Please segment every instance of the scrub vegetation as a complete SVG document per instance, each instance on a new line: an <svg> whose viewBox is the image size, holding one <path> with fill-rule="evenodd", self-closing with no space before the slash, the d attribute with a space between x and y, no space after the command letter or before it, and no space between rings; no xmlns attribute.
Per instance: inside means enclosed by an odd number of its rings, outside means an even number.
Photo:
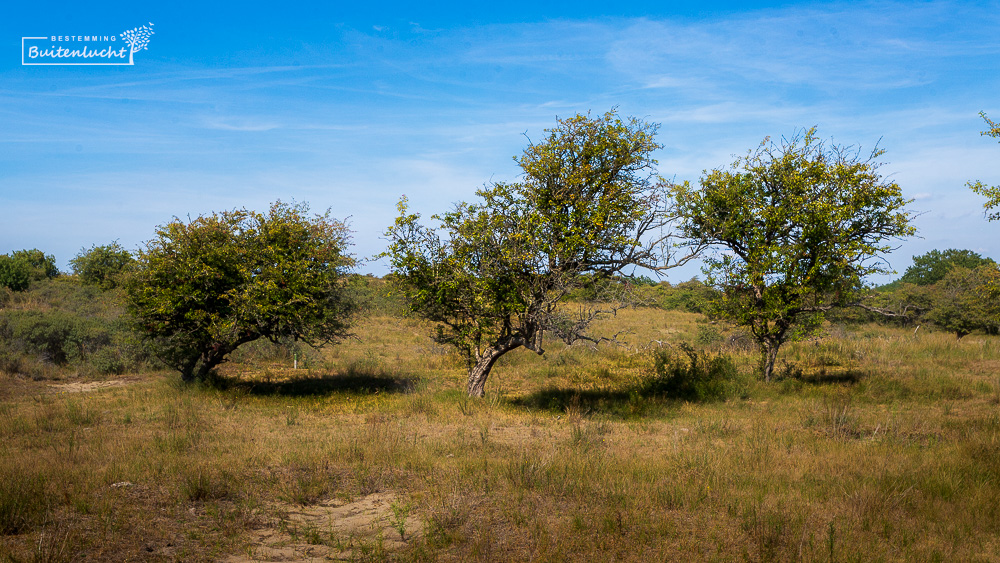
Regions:
<svg viewBox="0 0 1000 563"><path fill-rule="evenodd" d="M851 150L814 144L813 131L780 146L765 144L740 166L708 172L698 188L664 181L651 167L656 126L610 114L565 119L518 160L526 174L520 184L492 184L427 228L400 203L400 217L388 232L393 273L385 278L353 274L348 226L327 214L309 215L306 204L274 204L266 214L241 209L165 224L143 250L131 253L115 243L81 250L70 275L58 273L54 257L34 248L0 256L0 562L45 561L690 561L996 561L1000 548L1000 277L995 261L955 248L918 256L900 280L879 288L865 287L864 276L881 270L887 240L912 233L899 189ZM711 247L719 252L707 262L708 281L658 282L633 270L659 271ZM824 246L831 223L850 237ZM830 197L842 183L848 201Z"/></svg>
<svg viewBox="0 0 1000 563"><path fill-rule="evenodd" d="M866 322L826 324L812 340L786 343L771 384L753 374L759 357L753 340L740 330L686 310L651 307L623 310L594 328L628 334L617 347L550 342L545 357L517 349L497 361L492 391L483 400L467 397L465 360L453 349L434 342L428 322L403 315L384 281L360 276L351 285L368 307L353 328L357 338L317 350L261 340L240 348L212 381L185 385L175 373L138 362L118 376L94 370L75 358L62 365L28 354L0 374L0 557L10 561L138 560L235 561L340 558L352 560L752 560L992 560L1000 550L1000 414L1000 338L977 332L957 341L949 332ZM55 314L54 300L70 301L44 283L5 307L3 314ZM340 506L367 517L351 528ZM664 285L648 287L668 295L680 290Z"/></svg>

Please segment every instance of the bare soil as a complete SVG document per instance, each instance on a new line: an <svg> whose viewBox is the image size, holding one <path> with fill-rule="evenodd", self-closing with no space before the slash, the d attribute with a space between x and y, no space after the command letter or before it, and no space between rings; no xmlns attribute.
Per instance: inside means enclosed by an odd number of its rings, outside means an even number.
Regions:
<svg viewBox="0 0 1000 563"><path fill-rule="evenodd" d="M423 535L422 522L407 510L401 510L395 495L390 492L380 492L349 502L331 499L307 506L284 504L274 505L275 512L281 515L274 525L250 531L252 542L245 554L234 555L224 559L224 563L303 562L338 560L354 560L363 555L378 557L405 546L410 541ZM405 535L400 536L400 527Z"/></svg>

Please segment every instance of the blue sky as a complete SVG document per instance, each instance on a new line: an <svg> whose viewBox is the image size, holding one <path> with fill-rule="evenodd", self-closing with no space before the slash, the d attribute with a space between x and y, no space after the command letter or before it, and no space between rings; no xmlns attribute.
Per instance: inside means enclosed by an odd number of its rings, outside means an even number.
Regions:
<svg viewBox="0 0 1000 563"><path fill-rule="evenodd" d="M486 182L517 179L513 157L560 117L612 109L660 123L659 173L671 179L697 181L703 170L727 165L769 136L779 138L815 124L821 137L869 151L876 143L886 150L883 169L913 201L920 238L902 241L888 260L901 273L912 256L937 248L971 249L1000 261L1000 224L984 221L981 198L964 187L972 178L1000 185L1000 145L982 135L981 110L1000 120L1000 2L842 2L648 2L610 8L604 3L437 4L433 7L387 3L282 4L245 2L237 9L194 3L47 2L6 7L0 26L0 184L0 252L36 247L55 255L63 270L82 247L114 241L135 249L167 220L238 207L264 209L275 199L303 201L351 222L357 256L368 257L384 249L381 234L394 217L396 200L406 193L414 210L430 215L468 198ZM116 34L148 22L155 24L148 49L135 54L135 66L20 66L21 36ZM700 273L694 265L669 275L678 282ZM374 262L360 268L382 275L386 264Z"/></svg>

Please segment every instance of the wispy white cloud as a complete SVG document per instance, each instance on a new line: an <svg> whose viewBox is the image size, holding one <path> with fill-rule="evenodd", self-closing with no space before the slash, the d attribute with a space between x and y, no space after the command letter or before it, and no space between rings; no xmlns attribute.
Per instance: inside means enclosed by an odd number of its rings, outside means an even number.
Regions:
<svg viewBox="0 0 1000 563"><path fill-rule="evenodd" d="M257 121L245 119L233 120L228 121L220 118L205 119L204 126L209 129L215 129L227 131L257 132L274 130L282 127L282 125L273 121Z"/></svg>
<svg viewBox="0 0 1000 563"><path fill-rule="evenodd" d="M247 205L257 207L287 195L354 216L360 253L375 252L399 194L408 193L416 209L431 213L472 195L485 181L516 179L518 170L511 158L555 123L554 117L612 108L661 123L660 170L669 177L696 181L702 170L726 165L768 136L779 137L813 125L837 143L886 147L886 170L929 213L919 219L925 238L908 244L971 247L991 226L981 220L980 202L963 185L970 178L996 182L997 145L979 137L981 109L1000 115L995 93L1000 90L1000 3L870 3L794 6L699 18L603 18L445 27L376 22L303 38L282 57L263 47L264 63L226 68L169 61L147 72L81 74L75 80L42 80L23 72L0 72L0 204L23 218L49 213L58 229L34 228L24 218L0 227L0 240L22 241L25 231L52 245L68 239L73 249L112 238L139 240L169 216ZM957 216L966 220L964 231L948 226Z"/></svg>

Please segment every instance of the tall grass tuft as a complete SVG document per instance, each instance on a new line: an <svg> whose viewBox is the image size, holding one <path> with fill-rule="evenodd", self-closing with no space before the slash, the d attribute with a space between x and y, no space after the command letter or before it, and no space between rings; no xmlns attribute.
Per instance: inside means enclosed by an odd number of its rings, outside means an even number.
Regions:
<svg viewBox="0 0 1000 563"><path fill-rule="evenodd" d="M30 531L39 526L44 525L51 515L52 503L47 493L47 483L44 476L15 467L2 467L0 471L0 534L18 534Z"/></svg>

